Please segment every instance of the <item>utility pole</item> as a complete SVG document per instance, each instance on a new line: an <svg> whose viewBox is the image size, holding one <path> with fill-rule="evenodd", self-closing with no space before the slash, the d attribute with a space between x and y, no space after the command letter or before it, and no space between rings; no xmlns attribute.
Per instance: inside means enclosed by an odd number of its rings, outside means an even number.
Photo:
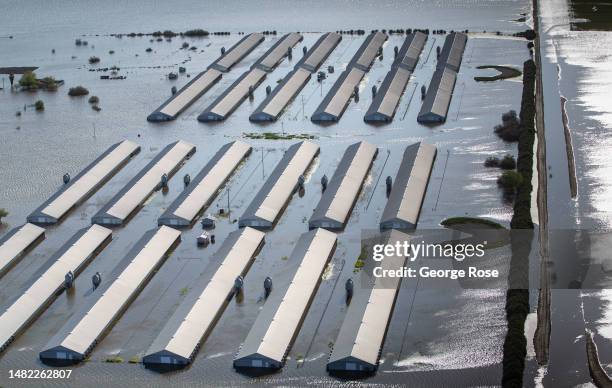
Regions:
<svg viewBox="0 0 612 388"><path fill-rule="evenodd" d="M229 217L231 212L230 207L230 189L231 188L227 187L227 201L228 213L228 217Z"/></svg>
<svg viewBox="0 0 612 388"><path fill-rule="evenodd" d="M261 155L262 173L262 178L265 179L265 175L264 158L264 149L262 146L261 151Z"/></svg>

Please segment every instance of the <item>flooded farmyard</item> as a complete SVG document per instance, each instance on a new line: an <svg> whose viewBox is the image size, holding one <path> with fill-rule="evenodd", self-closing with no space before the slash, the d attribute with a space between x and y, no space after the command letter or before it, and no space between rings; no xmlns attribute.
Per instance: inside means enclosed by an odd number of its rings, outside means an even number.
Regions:
<svg viewBox="0 0 612 388"><path fill-rule="evenodd" d="M490 221L494 228L514 228L517 200L497 182L504 170L484 165L490 158L521 160L516 141L504 141L493 130L512 109L523 116L524 64L534 58L524 32L535 27L531 1L397 2L350 4L344 2L286 3L269 1L258 4L190 2L151 5L146 2L27 3L6 1L0 19L0 53L3 83L0 92L0 180L0 206L9 212L0 225L3 246L27 220L39 226L23 231L28 248L0 270L0 310L5 313L6 345L0 357L0 386L173 386L310 385L509 386L503 345L508 339L506 288L466 287L458 280L439 288L433 279L403 279L392 296L378 296L390 309L379 330L368 329L368 302L360 311L363 231L377 230L395 196L417 205L416 232L444 228L443 220L461 217L460 230L472 220ZM553 17L574 17L566 8L553 14L541 8L538 50L542 53L545 109L548 207L541 207L540 137L535 141L529 206L536 237L528 251L529 292L523 385L577 385L591 382L584 343L585 320L594 332L601 364L608 372L607 293L601 290L576 295L573 290L553 290L549 365L541 363L533 344L540 287L541 214L551 221L606 225L603 173L604 138L594 153L585 151L594 142L572 132L578 199L573 203L559 96L564 96L570 129L608 117L598 98L565 77L589 80L587 66L560 59L560 72L549 53L556 49L564 55L567 36L555 33ZM376 372L365 375L327 373L353 316L363 317L365 332L383 336L380 349L373 344ZM61 80L53 90L10 87L9 74L31 66L37 78ZM26 379L13 376L17 370L72 370L69 378ZM266 373L241 370L239 360L274 363L278 351L281 367ZM151 367L153 362L169 363L171 358L187 361L187 367L163 373ZM504 246L492 250L506 271L514 252ZM52 207L55 192L68 193L72 186L67 208ZM390 195L388 177L411 190ZM583 314L575 319L568 330L558 314ZM355 282L355 298L347 303L348 279ZM86 96L68 96L70 88L86 87ZM83 358L77 365L57 366L71 357ZM407 180L422 170L425 180ZM202 218L214 223L214 228L202 228ZM570 350L578 355L570 360L561 355ZM98 288L91 285L95 273L100 275ZM405 151L418 142L428 147ZM265 291L267 277L274 285Z"/></svg>

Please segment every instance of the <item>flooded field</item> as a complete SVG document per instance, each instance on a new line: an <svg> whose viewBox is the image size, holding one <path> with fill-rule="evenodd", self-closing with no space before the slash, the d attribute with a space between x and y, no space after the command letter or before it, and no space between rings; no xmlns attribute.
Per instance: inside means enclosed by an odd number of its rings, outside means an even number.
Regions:
<svg viewBox="0 0 612 388"><path fill-rule="evenodd" d="M552 0L541 2L542 57L547 155L549 224L551 229L608 231L611 225L610 200L610 167L608 130L612 122L611 110L608 102L610 94L609 82L612 76L609 64L611 52L610 40L612 25L610 21L610 5L606 3ZM574 266L578 287L569 285L560 278L553 286L552 303L552 334L549 366L538 371L535 361L527 368L531 370L526 377L526 382L541 381L546 385L568 384L573 386L590 383L591 378L583 366L586 361L584 329L593 331L595 341L598 345L600 362L609 375L612 370L612 354L610 344L610 292L608 284L594 284L591 289L576 290L586 278L578 276L592 265L599 268L609 260L609 253L593 250L587 261L564 263L554 259L567 252L576 252L577 246L588 244L588 236L571 242L559 237L559 232L552 232L550 241L552 266L558 268ZM568 164L571 159L575 161L576 171L577 195L572 197L570 182L572 178ZM567 114L567 128L571 141L569 154L564 135L563 113ZM567 101L563 110L562 101Z"/></svg>
<svg viewBox="0 0 612 388"><path fill-rule="evenodd" d="M231 1L224 10L211 8L210 23L195 22L185 6L163 24L160 9L135 25L110 8L99 11L113 22L103 23L103 16L70 32L48 20L31 33L10 21L1 26L0 36L14 35L14 39L0 38L0 56L8 59L2 66L39 66L38 77L49 75L66 82L57 92L11 92L7 86L0 93L0 154L1 206L11 211L0 230L0 236L24 222L26 216L60 187L64 172L74 175L109 146L125 138L140 144L142 151L95 194L58 225L47 228L47 238L0 280L0 309L4 309L51 265L49 258L78 230L91 224L91 217L167 144L181 139L196 145L197 151L169 182L169 190L156 192L125 226L113 230L113 240L77 278L75 289L63 294L0 356L0 382L7 382L9 369L47 368L37 358L46 343L67 321L79 319L101 294L91 290L91 275L100 271L105 285L127 266L126 255L146 231L156 228L158 218L183 189L183 174L195 176L222 145L240 138L254 149L210 207L208 212L229 211L215 227L216 244L198 249L195 238L202 232L199 224L183 231L181 243L92 353L88 362L74 368L70 381L46 380L45 386L88 386L101 382L112 386L225 385L340 385L344 381L328 376L324 367L346 313L344 282L356 276L354 264L359 255L362 230L377 228L386 201L384 178L395 175L405 147L420 140L437 146L438 152L419 221L419 229L438 228L441 220L454 216L486 217L507 225L512 210L495 183L500 171L482 166L486 157L516 154L516 144L504 143L491 131L504 111L520 109L521 78L490 82L476 82L473 77L494 74L491 70L477 70L481 65L502 65L520 68L529 55L525 40L494 34L498 30L508 34L528 28L519 18L530 11L529 2L463 2L426 7L421 3L388 2L381 12L384 26L363 15L374 12L372 4L357 12L351 9L344 24L337 25L342 3L334 3L313 25L303 16L296 25L287 19L313 10L300 5L275 21L243 16ZM265 97L265 88L283 78L301 57L302 46L311 47L323 32L362 27L367 29L420 27L471 30L446 123L432 128L417 123L421 85L428 84L436 65L435 47L443 44L444 35L430 35L392 123L376 127L362 122L370 102L372 85L380 85L393 60L393 47L403 44L404 35L391 35L360 86L360 100L351 102L339 122L325 127L312 123L309 118L366 37L346 35L323 65L336 67L321 84L313 77L276 123L265 125L251 123L247 118ZM364 382L414 385L498 385L501 380L501 352L506 331L504 290L464 290L459 285L442 291L423 283L403 282L382 352L379 372ZM228 234L238 228L237 221L293 140L248 139L246 133L308 134L322 149L306 177L304 195L295 195L274 229L266 233L265 244L246 276L243 300L232 300L188 370L160 375L128 360L139 360L195 282L208 279L220 264L212 256ZM321 176L331 177L347 146L363 139L380 149L346 227L338 236L338 246L281 372L256 379L234 372L232 361L263 305L263 279L270 275L279 289L293 277L299 263L287 260L298 237L308 230L308 221L321 196ZM236 66L172 123L147 123L145 117L170 96L172 86L180 87L218 58L222 47L228 48L241 37L236 32L247 32L278 29ZM282 35L299 28L305 39L295 47L292 61L285 59L232 115L222 123L200 123L195 119L207 107ZM231 35L151 41L150 37L118 38L107 35L116 32L150 32L160 29L186 30L183 16L191 27L233 31ZM81 84L100 99L101 112L92 110L86 98L68 98L67 88ZM123 80L100 80L108 72L91 71L116 65ZM183 65L188 71L169 81L167 74ZM40 114L28 105L41 98L46 110ZM63 4L51 3L52 12L65 12ZM11 381L9 386L34 385L31 381ZM86 60L95 54L101 62L91 66ZM88 41L88 46L75 46L76 37ZM180 49L184 41L196 50ZM122 363L104 362L120 356ZM269 1L262 9L268 10L275 5Z"/></svg>

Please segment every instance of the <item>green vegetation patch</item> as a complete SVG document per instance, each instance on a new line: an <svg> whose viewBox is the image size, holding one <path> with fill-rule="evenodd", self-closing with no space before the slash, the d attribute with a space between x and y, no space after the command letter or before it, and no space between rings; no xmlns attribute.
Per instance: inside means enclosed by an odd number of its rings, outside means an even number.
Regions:
<svg viewBox="0 0 612 388"><path fill-rule="evenodd" d="M276 140L291 140L293 139L308 140L317 138L313 135L305 134L285 134L270 132L264 132L262 133L247 133L243 134L243 137L251 139Z"/></svg>
<svg viewBox="0 0 612 388"><path fill-rule="evenodd" d="M495 134L505 141L510 142L514 142L519 140L521 128L521 122L515 110L511 110L501 115L502 123L494 127Z"/></svg>
<svg viewBox="0 0 612 388"><path fill-rule="evenodd" d="M209 32L205 30L201 29L191 29L193 30L188 30L183 33L184 36L191 37L201 37L208 36L209 34Z"/></svg>
<svg viewBox="0 0 612 388"><path fill-rule="evenodd" d="M105 362L110 363L121 363L124 361L123 358L122 358L118 356L113 356L105 359Z"/></svg>
<svg viewBox="0 0 612 388"><path fill-rule="evenodd" d="M501 159L497 157L489 157L485 160L484 165L486 167L496 167L500 168L504 170L512 170L516 168L516 161L513 155L507 154Z"/></svg>
<svg viewBox="0 0 612 388"><path fill-rule="evenodd" d="M56 91L60 82L56 81L54 77L48 76L49 77L45 77L42 79L38 80L39 87L41 87L49 91Z"/></svg>
<svg viewBox="0 0 612 388"><path fill-rule="evenodd" d="M77 86L69 89L68 95L71 96L84 96L89 94L89 90L86 88L82 86Z"/></svg>
<svg viewBox="0 0 612 388"><path fill-rule="evenodd" d="M367 246L363 245L362 245L360 253L356 261L355 262L354 267L357 271L358 270L364 267L368 256L368 250Z"/></svg>
<svg viewBox="0 0 612 388"><path fill-rule="evenodd" d="M470 225L476 225L494 229L504 229L504 226L496 222L487 219L474 217L451 217L442 221L441 225L448 227L465 226Z"/></svg>
<svg viewBox="0 0 612 388"><path fill-rule="evenodd" d="M520 172L515 171L511 170L512 171L506 171L499 177L497 181L498 185L505 189L512 190L517 190L522 184L524 180Z"/></svg>
<svg viewBox="0 0 612 388"><path fill-rule="evenodd" d="M512 67L496 65L484 65L482 66L478 66L477 69L493 69L498 71L498 74L491 76L478 76L474 77L475 81L480 82L487 82L500 80L514 78L518 77L522 75L521 71Z"/></svg>
<svg viewBox="0 0 612 388"><path fill-rule="evenodd" d="M37 90L38 88L38 81L36 77L36 74L33 72L27 71L29 72L24 73L20 79L19 81L19 85L20 85L22 89L29 90Z"/></svg>
<svg viewBox="0 0 612 388"><path fill-rule="evenodd" d="M533 223L531 217L531 194L533 189L532 185L534 152L533 149L535 141L535 116L536 112L535 103L535 92L536 66L534 60L527 60L524 65L524 85L522 97L520 117L521 127L518 142L517 172L522 176L522 181L517 190L517 194L514 205L514 212L511 223L513 229L533 229Z"/></svg>
<svg viewBox="0 0 612 388"><path fill-rule="evenodd" d="M512 254L509 271L509 283L512 288L507 291L505 308L508 329L503 347L503 358L502 387L522 387L527 350L527 340L524 334L525 321L530 310L529 303L529 289L525 286L529 268L529 256L531 249L531 240L519 239L512 239ZM533 60L528 60L524 64L523 90L520 117L521 126L518 142L518 149L517 172L522 176L522 182L517 188L511 225L511 229L533 229L534 225L531 218L531 201L533 166L535 134L535 114L536 104L535 99L536 65Z"/></svg>
<svg viewBox="0 0 612 388"><path fill-rule="evenodd" d="M22 76L18 82L18 83L22 90L35 91L41 89L49 91L56 91L59 85L63 83L63 81L57 81L52 77L48 76L41 79L37 79L36 74L31 71L26 71Z"/></svg>

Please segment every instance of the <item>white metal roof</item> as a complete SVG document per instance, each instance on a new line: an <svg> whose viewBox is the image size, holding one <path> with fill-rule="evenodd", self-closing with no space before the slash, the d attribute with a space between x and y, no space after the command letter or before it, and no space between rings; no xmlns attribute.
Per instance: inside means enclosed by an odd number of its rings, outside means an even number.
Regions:
<svg viewBox="0 0 612 388"><path fill-rule="evenodd" d="M215 101L207 110L222 117L226 117L230 113L248 96L250 87L254 88L261 83L266 76L266 71L258 68L254 68L249 71L246 74L237 84L233 84L223 96L220 100Z"/></svg>
<svg viewBox="0 0 612 388"><path fill-rule="evenodd" d="M410 71L414 71L420 55L423 49L428 37L427 35L419 31L418 31L411 35L412 37L406 37L406 44L410 38L410 43L403 57L401 57L401 65Z"/></svg>
<svg viewBox="0 0 612 388"><path fill-rule="evenodd" d="M434 72L426 96L419 113L419 117L433 114L441 118L442 121L446 119L456 81L456 73L452 70L448 68L440 68Z"/></svg>
<svg viewBox="0 0 612 388"><path fill-rule="evenodd" d="M281 37L277 44L275 44L271 50L267 54L257 65L261 66L264 70L269 71L275 67L288 53L288 49L294 46L304 38L301 34L293 32Z"/></svg>
<svg viewBox="0 0 612 388"><path fill-rule="evenodd" d="M210 88L214 83L220 79L222 73L218 70L211 68L207 70L185 88L177 93L160 111L162 113L172 117L177 115Z"/></svg>
<svg viewBox="0 0 612 388"><path fill-rule="evenodd" d="M233 232L224 243L223 247L216 254L222 262L212 277L206 284L203 289L198 289L199 296L195 299L187 298L171 317L166 325L147 352L148 355L161 351L167 351L185 359L189 359L205 335L213 328L216 321L222 313L233 290L236 277L244 274L264 240L265 233L248 227Z"/></svg>
<svg viewBox="0 0 612 388"><path fill-rule="evenodd" d="M408 180L405 187L398 186L396 190L399 191L397 195L400 202L397 211L396 217L412 224L416 226L420 211L425 195L429 179L436 153L436 147L429 144L420 143L412 166L401 164L399 173L410 171ZM389 198L389 205L393 205L391 195ZM401 193L401 199L398 197Z"/></svg>
<svg viewBox="0 0 612 388"><path fill-rule="evenodd" d="M173 214L176 216L192 221L207 203L209 203L223 184L251 150L251 146L241 141L234 141L231 145L223 154L213 167L208 169L206 175L176 209Z"/></svg>
<svg viewBox="0 0 612 388"><path fill-rule="evenodd" d="M357 288L348 309L336 341L328 364L350 357L373 366L377 365L379 353L382 346L386 329L392 314L395 299L400 283L401 278L384 277L386 278L375 278L370 288ZM405 257L390 255L384 258L380 265L383 270L393 270L401 268L405 263ZM389 245L394 245L396 241L409 241L408 235L394 230L386 234L386 240Z"/></svg>
<svg viewBox="0 0 612 388"><path fill-rule="evenodd" d="M355 64L361 67L365 70L369 68L372 64L378 54L379 50L387 39L387 35L379 31L377 31L368 37L367 45L363 49L356 61Z"/></svg>
<svg viewBox="0 0 612 388"><path fill-rule="evenodd" d="M323 194L310 220L311 227L318 226L318 222L325 220L331 220L338 224L344 225L356 200L373 161L377 153L377 147L369 143L363 141L349 146L345 152L329 184L327 189Z"/></svg>
<svg viewBox="0 0 612 388"><path fill-rule="evenodd" d="M244 219L257 218L265 220L270 223L274 223L289 199L294 192L297 185L299 177L304 174L314 158L319 153L319 146L313 142L304 141L293 145L288 149L283 158L269 177L243 215L240 219L241 223Z"/></svg>
<svg viewBox="0 0 612 388"><path fill-rule="evenodd" d="M301 262L286 292L280 295L273 300L269 299L254 324L236 358L240 359L244 357L266 357L282 363L293 337L298 330L302 320L307 312L310 299L315 292L319 280L327 263L331 257L335 248L337 239L336 234L323 229L316 229L302 235L293 251L289 260Z"/></svg>
<svg viewBox="0 0 612 388"><path fill-rule="evenodd" d="M128 140L124 140L116 146L113 150L81 176L64 191L43 209L42 213L58 219L64 215L74 206L81 201L106 179L120 168L132 155L138 151L140 147L135 143Z"/></svg>
<svg viewBox="0 0 612 388"><path fill-rule="evenodd" d="M446 116L449 108L456 80L456 73L448 69L445 69L442 74L440 82L437 90L435 93L435 97L431 108L431 112L441 116Z"/></svg>
<svg viewBox="0 0 612 388"><path fill-rule="evenodd" d="M335 93L329 102L324 108L323 111L328 114L338 118L341 116L354 92L354 88L359 85L365 73L364 71L357 68L351 68L348 72L347 76L343 79L338 87L334 86L330 91L332 94L336 88Z"/></svg>
<svg viewBox="0 0 612 388"><path fill-rule="evenodd" d="M453 32L447 36L440 56L440 60L437 67L443 66L447 67L456 72L459 71L463 55L467 42L467 35L459 32Z"/></svg>
<svg viewBox="0 0 612 388"><path fill-rule="evenodd" d="M47 306L50 301L55 298L56 292L63 287L66 274L71 271L77 276L81 268L95 251L111 236L111 230L98 225L92 225L87 231L82 234L70 247L61 248L65 250L51 266L0 316L0 347L3 347L20 331Z"/></svg>
<svg viewBox="0 0 612 388"><path fill-rule="evenodd" d="M140 179L131 186L129 190L110 207L106 213L121 220L125 220L139 205L143 203L150 194L155 190L159 183L163 174L171 175L174 170L178 168L185 159L194 152L195 146L183 141L177 141L167 153L152 166L148 170Z"/></svg>
<svg viewBox="0 0 612 388"><path fill-rule="evenodd" d="M379 107L378 112L389 117L393 116L406 86L410 78L411 74L410 72L402 68L398 68L395 73Z"/></svg>
<svg viewBox="0 0 612 388"><path fill-rule="evenodd" d="M303 87L310 78L312 74L308 71L300 68L291 74L289 79L273 97L266 105L263 109L263 112L274 117L278 116L283 109L284 109Z"/></svg>
<svg viewBox="0 0 612 388"><path fill-rule="evenodd" d="M320 43L310 52L305 60L302 65L308 70L312 72L316 71L327 57L340 41L343 37L339 34L334 32L330 32L325 34Z"/></svg>
<svg viewBox="0 0 612 388"><path fill-rule="evenodd" d="M239 61L265 39L264 35L261 33L251 33L227 51L222 58L215 62L215 65L222 67L226 72L234 65Z"/></svg>
<svg viewBox="0 0 612 388"><path fill-rule="evenodd" d="M25 250L45 233L45 229L30 223L27 223L18 228L19 229L0 245L0 277Z"/></svg>
<svg viewBox="0 0 612 388"><path fill-rule="evenodd" d="M121 313L124 307L128 305L134 294L144 286L145 281L156 267L162 262L168 252L180 238L180 231L162 225L156 232L98 300L63 340L59 345L80 354L85 354L87 350L107 328L111 326Z"/></svg>

